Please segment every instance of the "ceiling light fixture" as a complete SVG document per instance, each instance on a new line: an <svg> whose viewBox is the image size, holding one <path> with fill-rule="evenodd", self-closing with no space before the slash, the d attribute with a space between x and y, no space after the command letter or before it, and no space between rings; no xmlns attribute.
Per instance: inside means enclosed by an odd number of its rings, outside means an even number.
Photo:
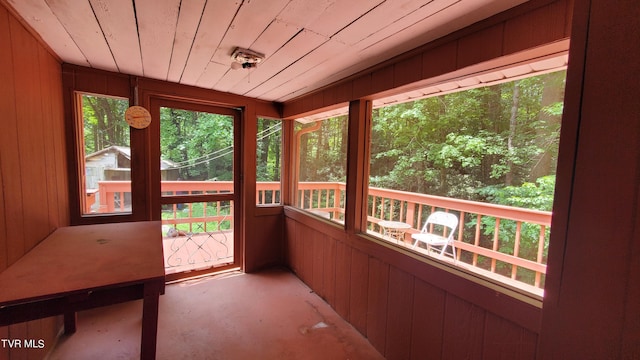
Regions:
<svg viewBox="0 0 640 360"><path fill-rule="evenodd" d="M256 68L258 64L264 60L264 55L251 50L240 48L236 48L233 52L231 56L233 61L231 65L231 69L248 68Z"/></svg>

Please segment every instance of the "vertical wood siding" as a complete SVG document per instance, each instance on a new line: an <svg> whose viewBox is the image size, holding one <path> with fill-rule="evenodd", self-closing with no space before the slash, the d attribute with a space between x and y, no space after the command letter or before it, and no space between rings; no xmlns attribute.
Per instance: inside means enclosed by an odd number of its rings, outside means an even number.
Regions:
<svg viewBox="0 0 640 360"><path fill-rule="evenodd" d="M581 358L600 359L640 359L640 103L637 96L640 91L640 42L640 8L637 1L620 1L592 0L576 2L570 54L571 63L568 69L565 102L558 168L556 191L551 242L548 262L550 270L546 285L539 351L539 359ZM603 243L610 250L602 252Z"/></svg>
<svg viewBox="0 0 640 360"><path fill-rule="evenodd" d="M354 242L354 237L333 226L293 211L285 210L285 229L286 261L293 271L315 292L325 300L371 342L376 349L388 359L447 359L451 358L496 359L535 359L538 334L538 322L534 319L526 321L512 317L514 313L531 311L528 304L514 300L507 306L487 307L487 302L498 301L499 297L487 288L484 295L471 285L469 281L461 278L437 286L423 279L422 275L432 271L429 265L405 265L400 257L388 252L395 252L374 244L362 246ZM486 301L476 301L479 296Z"/></svg>
<svg viewBox="0 0 640 360"><path fill-rule="evenodd" d="M66 163L62 101L61 65L4 6L0 4L0 77L3 83L0 87L0 121L2 128L0 135L0 272L14 263L55 229L69 224L67 167ZM0 339L45 339L45 349L15 350L10 352L8 348L0 348L0 358L41 359L52 347L60 325L57 317L0 328Z"/></svg>

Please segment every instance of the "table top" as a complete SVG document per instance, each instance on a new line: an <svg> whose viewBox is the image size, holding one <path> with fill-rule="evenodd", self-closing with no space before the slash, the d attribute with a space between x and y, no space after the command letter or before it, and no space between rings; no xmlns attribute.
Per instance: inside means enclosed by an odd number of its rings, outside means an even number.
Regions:
<svg viewBox="0 0 640 360"><path fill-rule="evenodd" d="M15 263L0 273L0 305L7 305L19 302L39 300L82 291L100 289L155 280L164 281L164 266L161 225L160 221L73 226L60 228L55 231Z"/></svg>
<svg viewBox="0 0 640 360"><path fill-rule="evenodd" d="M385 220L378 222L378 225L386 228L393 229L408 229L412 226L408 224L403 222L397 221L392 221Z"/></svg>

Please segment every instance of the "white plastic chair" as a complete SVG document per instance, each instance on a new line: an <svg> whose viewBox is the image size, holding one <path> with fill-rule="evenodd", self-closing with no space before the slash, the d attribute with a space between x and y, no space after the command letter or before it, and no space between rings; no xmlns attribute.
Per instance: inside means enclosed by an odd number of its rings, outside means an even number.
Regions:
<svg viewBox="0 0 640 360"><path fill-rule="evenodd" d="M427 245L427 252L431 252L431 247L441 247L440 256L444 256L447 246L451 246L452 250L452 256L455 262L456 260L456 251L453 237L459 223L457 215L440 211L436 211L429 215L420 233L412 234L411 237L415 241L413 246L414 250L421 242ZM435 233L433 233L442 231L442 236Z"/></svg>

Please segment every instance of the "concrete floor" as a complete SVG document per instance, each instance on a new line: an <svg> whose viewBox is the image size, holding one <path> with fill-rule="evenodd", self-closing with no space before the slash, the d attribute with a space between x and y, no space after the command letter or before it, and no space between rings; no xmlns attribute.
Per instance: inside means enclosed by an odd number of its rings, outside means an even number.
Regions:
<svg viewBox="0 0 640 360"><path fill-rule="evenodd" d="M160 300L157 354L157 359L222 359L226 360L243 359L323 359L384 359L367 340L333 311L327 304L291 273L283 270L271 270L255 274L234 273L169 285ZM136 301L78 313L78 331L69 337L63 335L48 359L139 359L139 349L142 302Z"/></svg>

